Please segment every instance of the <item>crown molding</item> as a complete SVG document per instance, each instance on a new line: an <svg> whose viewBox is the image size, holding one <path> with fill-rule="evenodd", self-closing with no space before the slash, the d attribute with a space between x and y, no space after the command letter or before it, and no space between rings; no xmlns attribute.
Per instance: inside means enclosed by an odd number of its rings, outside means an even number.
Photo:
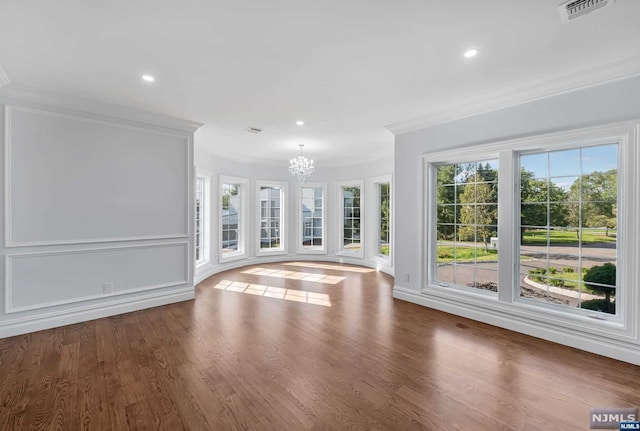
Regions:
<svg viewBox="0 0 640 431"><path fill-rule="evenodd" d="M0 88L7 86L10 82L10 80L6 72L3 68L1 64L0 66Z"/></svg>
<svg viewBox="0 0 640 431"><path fill-rule="evenodd" d="M131 123L138 123L154 125L164 129L192 133L202 126L201 123L165 115L102 102L96 100L73 96L35 88L20 86L14 83L10 86L0 87L0 103L12 104L34 108L39 108L46 106L60 108L75 112L87 113L110 118L125 120Z"/></svg>
<svg viewBox="0 0 640 431"><path fill-rule="evenodd" d="M559 95L640 75L640 56L634 56L570 74L566 74L556 78L542 81L517 88L477 96L448 110L435 112L409 120L390 124L385 127L393 133L397 135L470 117Z"/></svg>

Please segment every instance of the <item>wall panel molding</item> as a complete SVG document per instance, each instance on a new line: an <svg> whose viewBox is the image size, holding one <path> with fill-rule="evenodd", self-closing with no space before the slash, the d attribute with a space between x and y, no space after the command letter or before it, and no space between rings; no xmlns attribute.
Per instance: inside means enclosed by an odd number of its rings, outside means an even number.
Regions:
<svg viewBox="0 0 640 431"><path fill-rule="evenodd" d="M147 128L118 122L111 119L90 117L77 113L60 112L56 110L46 110L5 104L4 158L5 222L5 247L26 247L107 242L138 241L161 239L183 239L189 237L189 221L186 216L188 209L191 183L184 177L191 178L193 169L190 159L193 144L192 139L188 134L164 130L152 127ZM140 148L129 148L135 157L142 158L144 150L158 144L158 151L172 149L172 154L167 154L165 158L173 158L180 153L183 173L177 180L184 184L184 189L179 193L175 190L169 195L170 188L154 190L152 186L144 190L141 184L133 180L128 183L129 187L116 184L110 187L107 179L102 179L98 174L94 181L109 195L125 196L130 207L136 200L131 197L135 192L144 201L146 191L162 194L166 191L168 195L167 199L181 200L181 209L171 205L164 206L174 212L165 214L166 223L161 219L156 222L157 226L149 228L149 235L131 235L131 224L122 222L126 216L121 214L127 210L136 212L131 208L120 209L117 200L108 200L100 201L98 196L91 196L90 192L83 193L86 196L71 196L68 187L80 190L91 189L76 182L65 183L66 179L60 179L60 174L66 162L63 157L56 157L56 142L43 144L31 142L26 143L34 148L21 148L21 155L15 155L14 140L16 134L27 134L22 140L36 139L24 131L25 127L16 132L14 121L20 121L40 125L44 128L50 127L46 119L52 117L59 118L71 122L78 130L75 135L63 127L59 141L68 134L83 143L93 129L84 130L82 124L87 123L98 125L99 129L96 135L113 133L116 139L123 136L132 142L140 142ZM25 171L29 170L29 155L37 164L38 158L33 156L34 149L39 146L46 150L52 164L45 166L52 171L39 172L37 168L27 173L45 181L48 175L54 175L54 183L52 201L60 196L75 206L75 211L71 210L71 217L85 208L89 215L99 220L93 225L77 215L75 228L60 217L44 221L48 216L38 214L37 206L32 213L24 197L21 202L15 198L21 194L14 188L25 185ZM123 167L122 174L132 178L138 175L144 178L142 161L139 171L132 167L132 163L126 164L126 154L123 161L113 159L120 154L112 154L98 143L86 142L96 148L86 148L77 144L72 150L78 149L77 158L91 153L91 150L99 149L112 158L103 161L99 159L89 160L86 167L73 162L69 168L85 182L92 181L91 171L92 167L99 167L101 163L109 163L113 168L111 175L118 175L116 171L120 163ZM21 233L15 223L25 217L30 217L41 223L32 223L41 231L27 234L23 224ZM170 172L157 168L152 174L162 183L173 184L172 175L177 175L178 171ZM44 196L46 185L33 180L32 189L41 192L40 201ZM121 219L119 224L114 222L114 226L99 222L101 216L105 222L110 214L114 220ZM144 230L147 223L134 219L130 220L141 225L139 230ZM81 206L84 198L89 199L94 205ZM18 114L32 114L37 117L22 116L20 120L15 120ZM67 238L56 238L62 228ZM112 234L99 235L99 229L105 229ZM173 219L183 218L179 228ZM14 184L16 176L22 179L21 184ZM131 136L116 130L133 131ZM163 154L155 154L162 164ZM98 204L104 206L100 212L95 208ZM24 216L16 219L15 211ZM158 136L158 141L151 141L152 136ZM48 230L44 227L48 222L52 225ZM142 201L137 207L144 209ZM148 197L146 202L156 202ZM182 145L180 151L174 145ZM74 154L67 155L73 160ZM119 235L117 231L122 231L123 235ZM26 142L19 142L24 147ZM91 234L92 229L97 235ZM168 224L163 228L162 223ZM110 140L106 136L103 140Z"/></svg>
<svg viewBox="0 0 640 431"><path fill-rule="evenodd" d="M76 249L59 251L33 252L10 254L5 255L5 313L8 314L72 304L103 299L159 289L189 285L189 241L165 243L84 249ZM57 300L48 300L22 305L14 305L16 295L14 291L16 281L14 271L16 261L50 257L71 256L76 255L78 260L89 260L89 264L94 273L100 272L100 265L108 266L106 255L126 251L135 250L142 251L172 247L181 249L182 261L180 262L182 274L178 277L166 281L129 287L115 290L109 294L102 292L96 292L95 282L92 290L85 294L79 291L77 296L70 296L66 298ZM114 273L121 270L120 267L109 270ZM79 264L78 272L83 271L83 267ZM88 255L95 259L87 259ZM157 264L162 265L162 261ZM115 273L112 278L116 278ZM100 288L100 283L96 286Z"/></svg>

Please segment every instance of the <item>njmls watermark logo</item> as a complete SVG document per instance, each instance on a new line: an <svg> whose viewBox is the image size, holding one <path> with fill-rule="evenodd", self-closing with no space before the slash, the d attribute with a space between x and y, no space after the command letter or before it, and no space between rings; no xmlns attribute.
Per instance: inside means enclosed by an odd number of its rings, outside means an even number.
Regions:
<svg viewBox="0 0 640 431"><path fill-rule="evenodd" d="M590 411L590 429L606 429L629 430L640 430L640 425L637 408L592 408Z"/></svg>

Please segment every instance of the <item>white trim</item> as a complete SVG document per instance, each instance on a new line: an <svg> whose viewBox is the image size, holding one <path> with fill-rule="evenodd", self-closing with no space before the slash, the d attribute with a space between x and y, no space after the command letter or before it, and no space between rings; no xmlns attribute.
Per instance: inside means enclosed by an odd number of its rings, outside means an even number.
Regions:
<svg viewBox="0 0 640 431"><path fill-rule="evenodd" d="M532 336L630 363L640 365L640 346L631 344L626 340L621 341L603 337L599 335L567 328L560 326L552 320L544 319L533 321L516 313L512 314L507 314L491 308L480 308L475 305L470 305L454 300L444 300L423 295L411 289L394 286L392 297L459 316Z"/></svg>
<svg viewBox="0 0 640 431"><path fill-rule="evenodd" d="M66 310L47 313L10 320L0 321L0 338L9 337L62 326L121 314L194 299L195 295L195 288L191 286L181 289L176 289L169 292L158 292L135 298L122 298L112 301L88 305Z"/></svg>
<svg viewBox="0 0 640 431"><path fill-rule="evenodd" d="M365 181L361 179L335 182L337 193L337 224L338 250L336 255L340 256L349 257L364 258L365 247L367 246L366 235L366 206L367 201L365 198ZM360 223L360 249L355 250L344 249L344 202L343 189L346 187L360 187L360 215L359 219Z"/></svg>
<svg viewBox="0 0 640 431"><path fill-rule="evenodd" d="M250 180L246 178L237 177L225 175L219 175L219 180L217 197L218 205L218 240L216 246L218 257L218 262L221 264L232 261L248 257L248 242L247 240L250 236L248 222L251 213L250 208ZM238 223L238 250L232 253L222 254L222 248L223 234L222 230L223 210L221 202L222 200L222 190L223 184L235 184L239 185L240 201L241 206Z"/></svg>
<svg viewBox="0 0 640 431"><path fill-rule="evenodd" d="M37 108L9 105L4 105L4 123L5 127L4 136L4 178L5 248L20 247L85 244L107 242L141 241L154 240L181 239L188 238L190 229L190 218L185 219L184 232L159 235L112 237L84 238L61 240L37 241L13 241L11 209L12 205L11 175L12 171L11 158L12 137L11 132L11 119L13 111L20 111L70 119L92 123L97 123L120 128L154 133L167 136L184 138L185 164L185 170L189 178L193 178L193 164L190 156L193 152L192 147L192 139L188 134L165 130L151 126L126 124L116 119L96 118L81 112L67 112L62 109L51 107L46 110L42 108ZM189 198L193 193L193 181L187 181L185 193L187 197L186 202L190 211L193 201Z"/></svg>
<svg viewBox="0 0 640 431"><path fill-rule="evenodd" d="M482 114L539 100L556 96L574 91L629 78L640 75L640 56L633 56L610 63L588 69L567 74L545 81L527 85L519 88L503 89L498 93L493 92L490 96L486 95L481 95L472 100L462 102L457 106L445 111L439 110L427 115L412 119L387 125L386 128L396 135L402 134Z"/></svg>
<svg viewBox="0 0 640 431"><path fill-rule="evenodd" d="M284 255L288 254L288 249L287 244L288 238L287 233L289 228L287 216L288 182L280 181L256 180L255 210L254 215L256 219L256 233L255 238L256 256L279 255ZM261 204L260 191L262 187L267 187L280 188L280 231L279 235L280 244L280 248L265 249L261 249Z"/></svg>
<svg viewBox="0 0 640 431"><path fill-rule="evenodd" d="M537 136L455 150L427 154L423 155L423 191L428 191L428 198L422 193L423 214L420 222L424 237L424 246L421 251L427 260L420 259L423 277L420 281L421 291L411 293L412 302L423 303L438 309L452 309L460 306L467 314L476 316L476 312L492 314L502 319L516 318L532 325L548 324L553 326L556 332L572 331L633 344L640 344L638 337L640 330L638 312L640 308L639 276L640 272L635 264L638 260L639 246L635 240L640 232L640 191L637 187L640 165L638 150L640 143L640 123L633 121ZM592 318L594 312L544 304L518 297L515 266L517 248L512 248L519 236L516 232L519 218L519 201L516 196L518 185L513 176L518 178L516 156L527 152L550 151L614 143L620 144L618 176L621 187L618 199L621 224L618 231L618 265L620 277L620 302L624 308L620 312L620 318L608 314L605 321ZM499 238L501 251L513 249L513 256L503 255L499 269L500 285L513 286L513 289L500 289L497 297L484 297L476 293L441 287L433 283L429 274L433 269L434 245L428 246L433 235L433 188L429 181L432 176L433 163L451 163L484 159L492 154L500 155L499 198L499 214L501 226ZM396 286L397 291L406 296L409 290ZM535 332L525 332L543 337ZM430 268L423 262L429 262Z"/></svg>
<svg viewBox="0 0 640 431"><path fill-rule="evenodd" d="M301 186L296 185L296 198L297 204L296 208L297 214L296 233L296 249L298 254L326 254L327 252L327 197L327 188L328 186L326 182L306 182ZM322 247L306 247L302 245L302 239L304 235L304 228L302 218L302 195L301 188L322 188Z"/></svg>
<svg viewBox="0 0 640 431"><path fill-rule="evenodd" d="M5 254L5 313L8 314L58 306L104 298L170 287L181 286L189 283L189 241L171 242L153 244L135 245L128 245L113 247L108 247L84 249L76 249L40 252L29 252L10 254ZM12 279L12 263L14 259L47 256L99 253L120 250L167 247L174 247L181 246L185 249L184 256L184 279L154 285L146 286L114 292L110 294L103 294L91 295L63 300L47 302L26 306L16 307L12 306L12 292L13 288Z"/></svg>
<svg viewBox="0 0 640 431"><path fill-rule="evenodd" d="M346 256L326 255L279 255L254 257L218 265L213 265L209 264L202 268L196 278L196 287L208 278L216 274L230 270L245 267L264 264L302 261L303 262L314 262L333 263L353 265L369 268L386 274L393 277L394 276L392 268L383 267L375 261L352 258Z"/></svg>
<svg viewBox="0 0 640 431"><path fill-rule="evenodd" d="M102 102L96 100L76 97L40 89L34 89L14 84L0 88L0 103L29 107L40 110L62 112L66 113L72 116L82 116L112 123L118 123L135 127L142 127L146 130L152 128L166 133L183 134L192 134L201 127L202 123L187 120Z"/></svg>

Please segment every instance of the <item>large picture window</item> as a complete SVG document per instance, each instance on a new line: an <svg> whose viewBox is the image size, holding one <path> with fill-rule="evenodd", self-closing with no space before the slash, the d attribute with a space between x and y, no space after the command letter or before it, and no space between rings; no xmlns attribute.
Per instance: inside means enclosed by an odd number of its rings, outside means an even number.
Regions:
<svg viewBox="0 0 640 431"><path fill-rule="evenodd" d="M300 247L300 251L325 251L325 243L324 214L325 188L321 185L306 184L300 188L300 226L301 230Z"/></svg>
<svg viewBox="0 0 640 431"><path fill-rule="evenodd" d="M514 313L547 322L551 318L555 322L627 336L632 327L631 322L637 302L637 227L639 223L637 173L640 168L637 130L632 123L557 134L434 154L425 155L426 216L425 245L426 265L424 291L455 301L501 310L512 309Z"/></svg>

